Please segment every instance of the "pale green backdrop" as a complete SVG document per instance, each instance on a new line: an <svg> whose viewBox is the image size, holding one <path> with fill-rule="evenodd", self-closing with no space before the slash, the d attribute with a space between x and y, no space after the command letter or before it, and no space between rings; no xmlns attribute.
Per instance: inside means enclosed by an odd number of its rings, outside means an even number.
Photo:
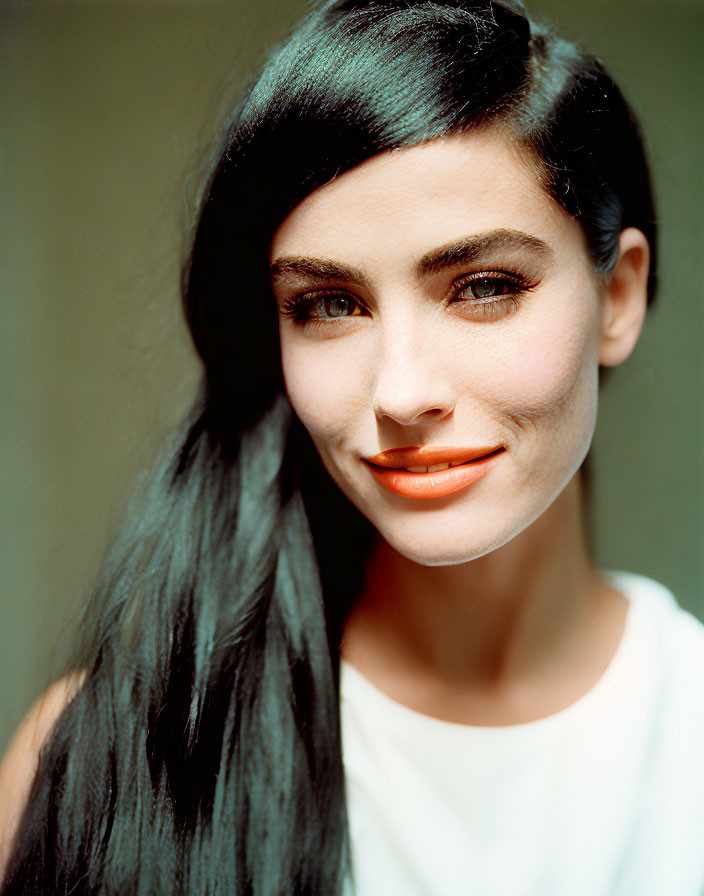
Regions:
<svg viewBox="0 0 704 896"><path fill-rule="evenodd" d="M284 31L303 4L289 0L233 0L229 3L27 2L0 2L0 239L1 439L0 750L30 702L48 682L77 604L82 600L123 494L190 397L198 371L180 317L178 289L179 264L214 128L265 46ZM652 157L662 230L661 291L636 351L604 388L595 446L595 537L600 565L643 572L670 586L682 604L704 619L704 473L703 374L704 322L702 130L704 11L699 2L680 0L535 0L530 10L544 12L603 58L642 117Z"/></svg>

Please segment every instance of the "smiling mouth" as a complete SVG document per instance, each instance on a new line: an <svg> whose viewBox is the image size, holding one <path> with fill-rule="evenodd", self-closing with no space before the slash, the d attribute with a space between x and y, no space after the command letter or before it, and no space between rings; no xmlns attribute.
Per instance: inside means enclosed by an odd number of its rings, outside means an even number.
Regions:
<svg viewBox="0 0 704 896"><path fill-rule="evenodd" d="M472 457L468 460L445 461L427 465L411 464L409 468L391 466L386 457L384 465L376 464L365 459L372 475L378 484L388 491L405 498L418 499L432 499L445 497L466 489L489 473L493 465L493 458L506 450L503 446Z"/></svg>

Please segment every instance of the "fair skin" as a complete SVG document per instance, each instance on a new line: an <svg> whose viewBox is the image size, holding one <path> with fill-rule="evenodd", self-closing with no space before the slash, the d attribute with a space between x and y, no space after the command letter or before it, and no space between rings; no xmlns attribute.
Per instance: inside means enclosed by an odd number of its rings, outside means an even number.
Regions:
<svg viewBox="0 0 704 896"><path fill-rule="evenodd" d="M596 421L599 365L620 365L633 351L644 320L649 259L647 239L633 227L621 233L619 261L610 279L596 276L581 227L546 194L524 156L496 130L481 130L377 155L307 196L277 229L270 248L287 394L335 483L375 526L379 535L367 565L364 589L345 627L341 656L391 697L418 711L453 722L481 725L518 724L548 715L574 702L594 685L614 655L624 629L628 601L598 576L587 555L583 525L583 496L578 471L591 443ZM487 475L467 489L445 497L416 501L381 488L362 459L390 447L503 446ZM299 323L285 306L303 295L315 320ZM520 300L481 308L478 303L513 294ZM451 245L455 254L431 265ZM461 243L474 245L473 254L456 250ZM468 290L467 276L482 280Z"/></svg>
<svg viewBox="0 0 704 896"><path fill-rule="evenodd" d="M278 306L304 292L335 289L350 320L336 318L316 331L280 316L280 336L287 393L334 482L375 525L379 535L366 567L366 584L345 628L341 655L390 696L428 715L465 724L496 725L520 723L549 714L573 702L594 684L615 652L623 630L627 601L598 578L587 557L582 520L582 491L577 471L589 447L596 419L598 366L620 365L635 347L645 313L649 256L646 238L632 227L621 234L619 259L612 276L604 283L593 272L581 229L543 192L533 172L507 140L488 130L378 155L311 194L284 221L271 242L271 262L305 258L345 265L363 276L363 284L339 275L315 280L289 269L274 285ZM501 445L504 449L485 476L466 490L438 499L411 500L383 490L360 459L388 448L412 445ZM26 716L0 766L0 880L37 765L39 752L67 701L83 683L80 675L58 681ZM513 273L496 291L505 304L477 311L463 282L463 303L449 304L467 275ZM417 270L420 259L467 238L474 239L474 261ZM502 231L499 240L475 240ZM511 289L521 301L513 308ZM517 292L516 274L525 281Z"/></svg>

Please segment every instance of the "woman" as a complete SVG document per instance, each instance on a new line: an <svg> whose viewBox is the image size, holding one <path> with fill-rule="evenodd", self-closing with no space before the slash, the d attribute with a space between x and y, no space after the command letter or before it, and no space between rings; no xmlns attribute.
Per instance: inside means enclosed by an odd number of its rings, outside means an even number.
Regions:
<svg viewBox="0 0 704 896"><path fill-rule="evenodd" d="M34 711L5 760L6 842L12 846L2 894L28 893L467 894L696 894L704 884L704 734L697 709L704 680L703 630L663 586L636 574L597 571L590 560L584 525L585 462L595 425L599 376L631 354L655 289L656 232L648 171L636 125L619 91L597 61L529 21L520 3L330 0L312 10L263 68L236 110L204 198L184 276L185 314L204 367L203 386L187 426L153 473L110 555L82 626L84 640L71 671Z"/></svg>

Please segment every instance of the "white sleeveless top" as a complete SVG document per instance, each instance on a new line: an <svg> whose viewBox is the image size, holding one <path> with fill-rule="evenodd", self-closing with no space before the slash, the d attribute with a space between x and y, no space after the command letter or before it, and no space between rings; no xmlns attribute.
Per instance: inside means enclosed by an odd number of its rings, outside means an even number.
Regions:
<svg viewBox="0 0 704 896"><path fill-rule="evenodd" d="M679 607L669 589L647 577L628 572L602 571L602 575L630 601L624 633L614 658L593 689L566 709L530 723L492 727L468 726L435 719L405 707L384 694L345 661L341 668L341 717L355 883L348 881L346 896L696 896L704 895L704 624Z"/></svg>

